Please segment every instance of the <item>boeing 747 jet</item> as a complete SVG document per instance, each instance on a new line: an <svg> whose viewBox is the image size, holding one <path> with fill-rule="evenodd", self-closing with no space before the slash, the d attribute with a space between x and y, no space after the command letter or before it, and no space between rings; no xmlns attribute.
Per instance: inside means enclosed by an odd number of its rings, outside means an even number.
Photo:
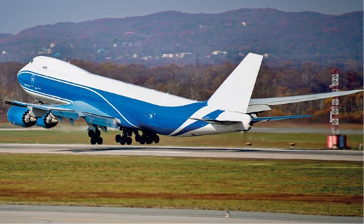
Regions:
<svg viewBox="0 0 364 224"><path fill-rule="evenodd" d="M41 56L36 57L17 73L17 78L22 88L39 102L35 104L5 99L5 103L12 105L7 114L8 120L13 124L27 128L35 125L45 128L50 128L54 127L65 118L71 121L83 119L88 125L88 134L91 144L103 144L100 130L107 132L108 128L116 128L122 132L115 136L115 141L123 145L132 143L132 137L141 144L159 143L159 135L177 136L194 136L232 132L249 131L254 123L264 121L303 118L309 115L269 117L257 117L260 112L271 110L271 106L292 103L328 98L356 93L364 90L356 90L296 96L258 99L251 99L251 97L263 57L256 54L250 53L244 59L213 94L207 101L196 101L115 80L90 73L76 66L61 60L49 57Z"/></svg>

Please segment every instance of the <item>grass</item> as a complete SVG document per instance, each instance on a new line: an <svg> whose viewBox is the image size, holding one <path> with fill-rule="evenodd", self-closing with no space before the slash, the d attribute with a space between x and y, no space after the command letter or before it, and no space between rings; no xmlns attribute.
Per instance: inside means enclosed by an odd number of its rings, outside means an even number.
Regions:
<svg viewBox="0 0 364 224"><path fill-rule="evenodd" d="M296 148L307 149L326 149L327 134L291 133L265 133L245 132L243 133L234 133L192 137L174 137L162 136L159 145L166 146L180 146L233 147L245 147L247 142L252 143L252 147L260 147L289 148L289 143L296 143ZM0 131L0 143L11 143L50 144L89 144L89 138L86 130L79 131L80 127L69 127L63 130L59 128L47 130L43 129L18 131L14 130ZM363 143L363 135L347 135L348 139L348 144L352 149L357 149L360 143ZM119 131L110 131L107 133L101 133L105 144L117 144L114 140L114 135L122 133ZM133 145L139 145L139 143L133 142Z"/></svg>
<svg viewBox="0 0 364 224"><path fill-rule="evenodd" d="M108 156L49 155L37 154L1 154L0 161L0 203L23 204L81 205L94 206L116 206L139 207L213 209L226 210L260 211L331 215L362 216L363 212L363 164L359 162L327 161L250 160L175 158Z"/></svg>
<svg viewBox="0 0 364 224"><path fill-rule="evenodd" d="M0 203L105 206L149 207L162 208L187 208L256 211L283 212L311 214L363 216L363 164L358 162L301 161L265 160L200 159L178 158L85 156L0 154ZM326 148L326 134L268 133L245 132L186 138L177 138L162 136L160 145L190 146L245 147L246 142L252 143L253 147L269 147L288 148L291 142L296 143L296 148L317 149ZM0 143L12 143L89 144L89 139L85 130L80 131L80 127L59 126L50 130L12 131L0 131ZM348 145L355 149L363 141L363 135L348 135ZM118 132L110 131L102 134L105 144L115 144L114 137ZM1 128L10 128L4 124Z"/></svg>

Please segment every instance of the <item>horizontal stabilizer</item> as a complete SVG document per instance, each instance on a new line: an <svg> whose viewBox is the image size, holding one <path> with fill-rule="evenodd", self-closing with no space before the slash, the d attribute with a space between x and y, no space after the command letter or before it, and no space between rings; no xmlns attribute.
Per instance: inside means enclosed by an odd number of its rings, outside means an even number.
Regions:
<svg viewBox="0 0 364 224"><path fill-rule="evenodd" d="M205 116L201 118L197 117L192 117L189 119L203 121L213 124L221 124L228 125L236 123L242 123L242 122L246 123L250 123L251 119L251 116L246 114L233 112L228 111L224 111L226 112L220 113L217 117L211 116L213 117L207 116Z"/></svg>
<svg viewBox="0 0 364 224"><path fill-rule="evenodd" d="M202 121L212 124L219 124L228 125L241 122L242 121L222 121L218 120L206 119L200 118L202 119L196 118L190 118L190 119L198 121Z"/></svg>
<svg viewBox="0 0 364 224"><path fill-rule="evenodd" d="M313 116L311 115L294 115L292 116L282 116L268 117L264 117L252 118L252 122L254 123L261 122L265 122L275 120L282 120L291 119L308 118Z"/></svg>
<svg viewBox="0 0 364 224"><path fill-rule="evenodd" d="M312 115L295 115L291 116L285 116L269 117L260 117L252 118L252 122L254 123L261 122L274 121L281 120L294 119L305 118L312 117Z"/></svg>

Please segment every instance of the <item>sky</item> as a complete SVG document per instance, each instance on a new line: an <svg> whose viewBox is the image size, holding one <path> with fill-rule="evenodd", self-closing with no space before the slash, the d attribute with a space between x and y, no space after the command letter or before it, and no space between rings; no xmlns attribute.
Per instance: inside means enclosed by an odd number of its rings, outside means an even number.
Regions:
<svg viewBox="0 0 364 224"><path fill-rule="evenodd" d="M272 8L288 12L293 12L310 11L333 15L340 15L349 12L363 10L363 0L0 0L0 33L11 33L15 34L24 29L39 25L53 24L59 22L80 22L102 18L121 18L133 16L141 16L159 12L172 10L190 13L218 13L243 8Z"/></svg>

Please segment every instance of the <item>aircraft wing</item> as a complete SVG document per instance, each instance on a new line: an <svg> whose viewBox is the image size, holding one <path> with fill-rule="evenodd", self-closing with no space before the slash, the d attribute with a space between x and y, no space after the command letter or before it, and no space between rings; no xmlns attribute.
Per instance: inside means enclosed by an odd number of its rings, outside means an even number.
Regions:
<svg viewBox="0 0 364 224"><path fill-rule="evenodd" d="M249 106L258 105L278 105L301 102L310 101L328 98L342 96L360 92L364 91L362 90L353 90L349 91L341 91L325 93L315 94L305 95L295 96L281 97L269 98L251 99L249 105Z"/></svg>
<svg viewBox="0 0 364 224"><path fill-rule="evenodd" d="M76 101L70 104L62 105L51 105L37 104L27 103L11 100L5 99L5 103L11 105L22 107L26 107L34 113L36 117L41 117L50 111L55 116L61 121L64 118L70 119L71 123L74 120L78 120L83 117L88 124L96 125L102 127L109 127L118 128L119 120L115 118L110 116L97 108L91 105L81 101Z"/></svg>

